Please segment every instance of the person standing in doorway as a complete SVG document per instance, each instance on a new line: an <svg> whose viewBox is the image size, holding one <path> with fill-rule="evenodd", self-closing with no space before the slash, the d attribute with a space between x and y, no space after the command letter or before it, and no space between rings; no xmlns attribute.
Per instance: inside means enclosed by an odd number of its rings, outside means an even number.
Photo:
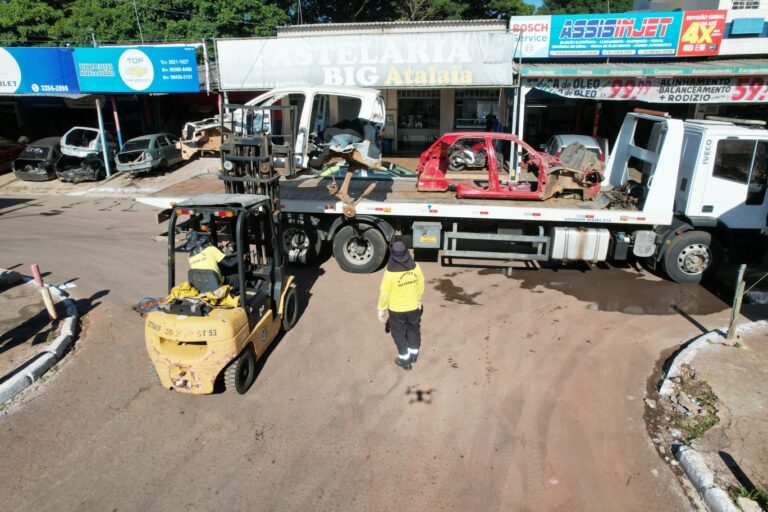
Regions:
<svg viewBox="0 0 768 512"><path fill-rule="evenodd" d="M391 246L389 260L381 282L379 299L377 308L379 321L383 323L387 323L398 350L398 357L394 358L397 365L406 370L411 370L411 365L417 361L421 343L420 323L423 310L421 302L425 286L423 273L419 265L415 263L410 253L404 243L396 240ZM389 315L387 320L387 311Z"/></svg>

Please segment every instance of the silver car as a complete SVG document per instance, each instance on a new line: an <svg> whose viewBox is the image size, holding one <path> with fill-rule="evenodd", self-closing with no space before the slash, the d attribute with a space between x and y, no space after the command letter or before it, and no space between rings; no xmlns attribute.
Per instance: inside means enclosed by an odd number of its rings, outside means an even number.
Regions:
<svg viewBox="0 0 768 512"><path fill-rule="evenodd" d="M552 136L546 144L542 144L540 147L544 152L558 158L564 149L571 144L578 143L582 145L589 151L596 154L601 162L604 162L604 155L602 146L599 140L587 135L562 134Z"/></svg>
<svg viewBox="0 0 768 512"><path fill-rule="evenodd" d="M176 147L177 138L168 133L158 133L135 138L128 140L116 157L116 165L119 172L139 173L157 170L166 169L182 161L181 150Z"/></svg>

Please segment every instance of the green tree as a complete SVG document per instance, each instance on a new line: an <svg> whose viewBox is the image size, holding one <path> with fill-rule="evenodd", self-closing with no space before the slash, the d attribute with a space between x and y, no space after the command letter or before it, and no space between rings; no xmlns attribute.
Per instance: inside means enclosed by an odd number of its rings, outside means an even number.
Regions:
<svg viewBox="0 0 768 512"><path fill-rule="evenodd" d="M37 0L4 0L0 4L0 46L7 46L17 44L40 45L48 44L50 40L49 29L61 18L61 12L48 2Z"/></svg>
<svg viewBox="0 0 768 512"><path fill-rule="evenodd" d="M626 12L632 9L632 0L544 0L542 6L537 10L537 14L577 14L608 13L606 12L619 13Z"/></svg>

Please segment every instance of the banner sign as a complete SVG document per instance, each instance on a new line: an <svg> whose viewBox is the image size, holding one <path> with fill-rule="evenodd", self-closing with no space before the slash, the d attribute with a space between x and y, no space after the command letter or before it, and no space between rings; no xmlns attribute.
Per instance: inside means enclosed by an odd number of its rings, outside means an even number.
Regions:
<svg viewBox="0 0 768 512"><path fill-rule="evenodd" d="M330 85L392 87L480 86L500 86L512 84L515 70L511 59L517 42L512 33L455 32L447 33L368 34L225 40L216 40L221 90L254 90L297 85Z"/></svg>
<svg viewBox="0 0 768 512"><path fill-rule="evenodd" d="M551 16L526 16L511 18L509 28L513 35L515 42L515 49L514 56L516 59L521 58L540 58L545 60L549 55Z"/></svg>
<svg viewBox="0 0 768 512"><path fill-rule="evenodd" d="M552 24L549 57L675 57L678 45L682 16L682 12L647 14L634 13L585 15L560 15L552 16Z"/></svg>
<svg viewBox="0 0 768 512"><path fill-rule="evenodd" d="M724 35L727 10L698 10L669 12L532 16L511 17L508 29L521 41L516 47L515 58L543 59L548 58L633 58L689 56L718 56Z"/></svg>
<svg viewBox="0 0 768 512"><path fill-rule="evenodd" d="M32 48L10 47L0 49L0 94L79 94L79 89L73 59L73 50L65 48Z"/></svg>
<svg viewBox="0 0 768 512"><path fill-rule="evenodd" d="M148 93L199 92L199 82L195 46L139 46L135 47L115 47L81 48L75 49L75 62L80 88L83 92L116 93L128 93L143 92Z"/></svg>
<svg viewBox="0 0 768 512"><path fill-rule="evenodd" d="M600 101L638 101L652 103L762 103L768 99L768 76L707 78L703 77L667 78L585 78L563 79L558 78L526 79L523 85L555 95L572 98L585 98Z"/></svg>
<svg viewBox="0 0 768 512"><path fill-rule="evenodd" d="M683 19L677 56L711 56L718 55L724 32L727 13L724 9L719 11L685 11Z"/></svg>

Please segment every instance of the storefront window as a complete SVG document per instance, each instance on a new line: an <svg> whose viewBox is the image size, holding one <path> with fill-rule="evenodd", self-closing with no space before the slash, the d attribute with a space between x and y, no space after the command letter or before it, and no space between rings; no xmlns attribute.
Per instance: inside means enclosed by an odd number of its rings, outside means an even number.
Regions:
<svg viewBox="0 0 768 512"><path fill-rule="evenodd" d="M439 128L440 114L440 90L405 90L403 91L398 91L398 105L399 127L415 129L432 128L436 129Z"/></svg>
<svg viewBox="0 0 768 512"><path fill-rule="evenodd" d="M458 130L486 130L487 115L494 115L499 119L499 95L500 93L498 89L466 89L466 90L455 90L454 115L454 127Z"/></svg>
<svg viewBox="0 0 768 512"><path fill-rule="evenodd" d="M397 116L397 123L398 127L397 134L399 149L414 150L423 149L439 137L440 123L440 90L402 90L397 92L397 103L398 107Z"/></svg>

